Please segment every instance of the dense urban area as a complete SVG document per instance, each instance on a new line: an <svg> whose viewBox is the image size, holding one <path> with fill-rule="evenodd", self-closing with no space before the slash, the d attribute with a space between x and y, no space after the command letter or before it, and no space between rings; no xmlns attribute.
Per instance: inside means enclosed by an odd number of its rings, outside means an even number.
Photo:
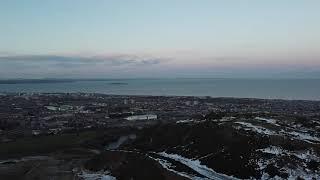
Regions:
<svg viewBox="0 0 320 180"><path fill-rule="evenodd" d="M1 93L0 101L0 179L155 179L286 179L320 179L320 101L285 100L234 98L193 97L189 96L134 96L76 93Z"/></svg>

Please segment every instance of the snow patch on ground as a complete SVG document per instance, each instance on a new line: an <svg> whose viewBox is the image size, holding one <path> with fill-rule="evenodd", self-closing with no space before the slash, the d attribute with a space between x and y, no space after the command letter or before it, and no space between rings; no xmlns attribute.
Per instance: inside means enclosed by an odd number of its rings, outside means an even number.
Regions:
<svg viewBox="0 0 320 180"><path fill-rule="evenodd" d="M200 120L188 119L186 120L182 120L176 121L176 124L187 123L201 123L207 121L205 120Z"/></svg>
<svg viewBox="0 0 320 180"><path fill-rule="evenodd" d="M246 128L243 129L247 130L251 130L260 134L269 135L277 135L277 133L276 132L265 128L260 126L257 126L247 122L241 122L237 121L239 122L234 122L236 123L246 127Z"/></svg>
<svg viewBox="0 0 320 180"><path fill-rule="evenodd" d="M260 121L264 121L270 124L272 124L276 126L280 126L281 125L277 124L277 120L273 119L269 119L260 117L256 117L255 119Z"/></svg>
<svg viewBox="0 0 320 180"><path fill-rule="evenodd" d="M236 118L234 117L230 116L232 117L223 117L220 119L213 119L210 121L217 122L229 122L234 120Z"/></svg>
<svg viewBox="0 0 320 180"><path fill-rule="evenodd" d="M185 120L182 120L176 121L177 124L182 123L187 123L194 122L194 120L190 119L192 120L187 120L189 119Z"/></svg>
<svg viewBox="0 0 320 180"><path fill-rule="evenodd" d="M316 140L316 142L320 142L320 138L309 135L311 134L303 133L294 131L292 132L287 133L293 136L294 136L295 139L302 140L310 143L314 143Z"/></svg>
<svg viewBox="0 0 320 180"><path fill-rule="evenodd" d="M292 167L288 167L278 168L281 169L281 172L289 174L288 175L288 179L293 180L299 179L297 178L299 177L307 180L316 179L320 179L320 174L304 168L300 166L296 167L290 166ZM273 162L275 161L266 160L262 160L262 159L258 161L259 170L262 171L262 175L261 179L263 180L272 179L274 180L283 179L283 178L277 176L273 177L269 177L271 176L263 170L267 167L267 165L275 163Z"/></svg>
<svg viewBox="0 0 320 180"><path fill-rule="evenodd" d="M154 158L150 156L148 157L158 162L163 168L176 174L187 178L190 179L195 179L199 178L200 180L200 177L197 177L193 175L188 174L184 172L181 172L174 170L175 166L174 166L169 162L166 160L158 158Z"/></svg>
<svg viewBox="0 0 320 180"><path fill-rule="evenodd" d="M110 172L106 171L93 172L85 170L83 170L77 174L77 176L79 179L88 180L116 180L116 178L110 175Z"/></svg>
<svg viewBox="0 0 320 180"><path fill-rule="evenodd" d="M310 172L306 172L303 167L298 167L295 169L290 168L286 167L285 169L284 167L285 172L289 174L289 175L288 179L293 180L298 179L298 177L308 180L315 179L320 179L320 175L319 173L317 174Z"/></svg>
<svg viewBox="0 0 320 180"><path fill-rule="evenodd" d="M312 150L306 150L308 151L297 152L289 153L292 155L296 156L298 158L307 162L310 162L311 160L316 161L320 163L320 157L316 155L314 151Z"/></svg>
<svg viewBox="0 0 320 180"><path fill-rule="evenodd" d="M164 157L169 158L176 161L181 163L192 169L198 173L209 179L221 180L228 179L237 179L237 178L218 173L204 165L201 165L201 162L198 160L194 160L186 158L176 154L169 154L165 152L162 152L157 154Z"/></svg>
<svg viewBox="0 0 320 180"><path fill-rule="evenodd" d="M313 136L305 132L303 132L293 131L289 132L284 129L278 132L273 130L268 129L264 127L256 125L251 124L253 123L237 121L236 124L239 124L243 126L244 127L234 127L237 129L243 129L248 131L252 131L256 132L260 134L267 135L278 135L287 136L297 140L305 141L305 142L314 144L315 143L320 143L320 137ZM267 121L273 124L277 121L275 120L271 119L258 118L259 120L264 119L262 120Z"/></svg>
<svg viewBox="0 0 320 180"><path fill-rule="evenodd" d="M257 162L258 168L263 174L262 175L261 179L277 179L281 178L276 176L272 178L270 177L268 173L264 172L265 168L270 164L277 166L276 163L282 156L294 156L300 159L301 160L300 164L305 164L302 162L309 162L312 160L319 162L320 158L315 154L313 150L302 151L294 152L285 150L280 147L273 146L269 146L271 147L256 150L262 152L271 154L276 155L276 157L267 159L261 159ZM299 165L299 163L297 164L288 164L282 168L278 168L282 170L280 171L288 174L288 179L296 179L299 177L305 179L320 179L320 175L317 171L313 171Z"/></svg>
<svg viewBox="0 0 320 180"><path fill-rule="evenodd" d="M267 153L275 155L282 155L287 153L285 150L280 147L275 146L271 146L263 149L259 149L256 151L260 151L264 153Z"/></svg>
<svg viewBox="0 0 320 180"><path fill-rule="evenodd" d="M320 162L320 157L316 155L316 154L313 149L305 151L288 151L280 147L275 146L271 146L263 149L258 149L256 150L265 153L272 154L278 156L283 156L288 155L286 156L291 156L291 155L296 157L306 162L310 162L311 160L315 161Z"/></svg>
<svg viewBox="0 0 320 180"><path fill-rule="evenodd" d="M284 179L278 176L272 177L272 179L268 173L263 173L261 179L262 180L282 180Z"/></svg>
<svg viewBox="0 0 320 180"><path fill-rule="evenodd" d="M266 168L267 166L268 165L272 163L272 160L268 159L268 160L263 159L259 159L258 163L257 161L258 168L260 171Z"/></svg>

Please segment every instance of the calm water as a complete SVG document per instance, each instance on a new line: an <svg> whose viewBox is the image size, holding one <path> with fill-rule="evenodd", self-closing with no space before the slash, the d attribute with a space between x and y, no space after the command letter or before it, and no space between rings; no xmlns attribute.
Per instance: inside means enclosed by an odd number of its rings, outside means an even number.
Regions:
<svg viewBox="0 0 320 180"><path fill-rule="evenodd" d="M320 100L320 79L295 79L285 80L257 79L133 79L129 80L120 80L98 81L81 81L69 83L58 83L36 84L0 84L0 92L80 92L99 93L123 95L174 95L201 96L224 97L239 97L262 98L298 99L313 100Z"/></svg>

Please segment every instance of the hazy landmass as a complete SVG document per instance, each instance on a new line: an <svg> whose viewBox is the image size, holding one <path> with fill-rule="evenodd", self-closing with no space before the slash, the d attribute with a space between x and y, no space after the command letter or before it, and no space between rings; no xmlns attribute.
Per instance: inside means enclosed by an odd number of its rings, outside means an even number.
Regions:
<svg viewBox="0 0 320 180"><path fill-rule="evenodd" d="M35 84L52 83L71 83L81 81L114 81L114 79L8 79L6 80L0 80L0 84ZM125 85L128 83L118 82L112 82L108 84L119 85ZM117 81L121 81L121 78L120 80L118 79Z"/></svg>

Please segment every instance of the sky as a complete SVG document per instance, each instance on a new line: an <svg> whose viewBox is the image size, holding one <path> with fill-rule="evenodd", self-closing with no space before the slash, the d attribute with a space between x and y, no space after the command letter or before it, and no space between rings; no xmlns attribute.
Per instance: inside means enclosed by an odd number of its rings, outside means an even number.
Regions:
<svg viewBox="0 0 320 180"><path fill-rule="evenodd" d="M21 0L0 0L0 79L11 78L149 78L203 77L208 78L234 77L257 78L263 77L280 78L320 78L320 0L161 0Z"/></svg>

